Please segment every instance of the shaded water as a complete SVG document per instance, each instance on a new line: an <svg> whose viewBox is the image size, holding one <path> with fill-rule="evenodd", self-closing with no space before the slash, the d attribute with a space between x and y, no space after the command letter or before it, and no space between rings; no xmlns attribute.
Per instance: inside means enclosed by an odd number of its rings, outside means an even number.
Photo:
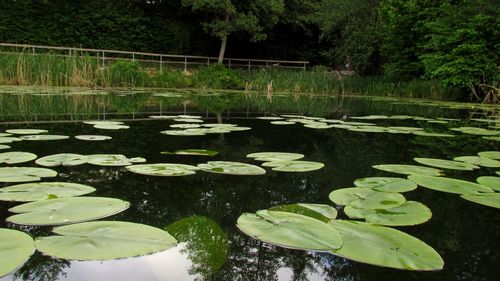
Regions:
<svg viewBox="0 0 500 281"><path fill-rule="evenodd" d="M182 242L175 248L148 256L101 262L65 261L44 256L37 252L20 270L0 280L293 280L498 280L500 218L498 210L466 201L456 195L420 188L404 194L408 200L421 201L433 211L433 218L420 226L396 227L428 243L444 258L445 266L441 272L414 272L384 268L351 261L326 253L291 250L273 246L253 239L240 232L235 225L240 214L283 204L302 202L331 204L327 195L334 189L353 186L354 179L371 176L398 176L371 168L375 164L415 164L413 157L451 158L487 150L500 150L498 142L485 140L478 136L459 134L454 138L442 138L395 134L354 132L338 129L317 130L306 128L301 125L277 126L253 117L281 113L291 113L333 118L379 114L458 118L463 121L446 124L437 124L411 120L384 120L370 121L381 125L420 126L430 130L450 133L449 128L467 125L486 125L470 121L470 117L490 117L497 114L493 107L479 108L468 105L422 103L413 101L396 101L391 99L331 98L303 96L287 97L237 94L213 95L185 93L174 93L158 96L145 92L121 92L112 94L87 92L61 94L61 90L9 91L1 95L0 131L15 128L40 128L49 130L50 134L70 135L99 134L113 136L111 141L87 142L74 139L40 142L23 141L10 144L14 150L32 152L40 157L58 153L96 154L101 153L123 154L129 157L144 157L151 163L165 162L195 164L213 160L237 161L251 163L245 154L262 151L282 151L303 153L307 160L323 162L326 168L308 173L281 173L268 170L264 176L234 176L204 173L183 177L150 177L127 172L124 168L102 167L87 165L72 167L55 167L59 175L49 181L67 181L91 185L98 190L91 195L119 198L131 202L131 209L107 219L135 222L168 229ZM251 127L249 131L186 137L159 134L175 121L146 119L151 114L169 114L173 112L203 115L207 123L221 122ZM10 214L7 209L17 204L0 202L0 227L21 229L36 237L50 235L50 228L17 226L3 222ZM75 120L121 118L132 128L126 130L99 130ZM216 157L163 155L159 152L188 148L202 148L219 151ZM475 171L444 171L450 177L474 181L478 176L495 174L495 169L482 168ZM21 166L36 166L33 162ZM347 218L341 211L340 218Z"/></svg>

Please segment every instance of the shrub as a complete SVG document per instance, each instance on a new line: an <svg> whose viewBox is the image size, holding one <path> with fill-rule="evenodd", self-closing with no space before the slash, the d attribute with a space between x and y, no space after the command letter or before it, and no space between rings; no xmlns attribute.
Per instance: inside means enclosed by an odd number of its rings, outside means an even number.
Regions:
<svg viewBox="0 0 500 281"><path fill-rule="evenodd" d="M108 71L109 79L111 86L138 86L142 87L146 84L148 77L147 72L140 66L139 62L135 61L121 61L119 60L109 67Z"/></svg>
<svg viewBox="0 0 500 281"><path fill-rule="evenodd" d="M236 72L227 68L224 65L218 64L200 68L195 74L194 79L195 87L207 88L224 89L228 89L239 90L244 89L244 84L242 80Z"/></svg>

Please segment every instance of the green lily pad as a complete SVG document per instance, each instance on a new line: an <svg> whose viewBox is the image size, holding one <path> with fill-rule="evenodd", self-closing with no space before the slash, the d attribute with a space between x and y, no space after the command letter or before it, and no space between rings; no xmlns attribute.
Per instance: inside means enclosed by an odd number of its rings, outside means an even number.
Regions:
<svg viewBox="0 0 500 281"><path fill-rule="evenodd" d="M85 121L82 123L92 125L120 125L124 124L123 122L119 121Z"/></svg>
<svg viewBox="0 0 500 281"><path fill-rule="evenodd" d="M15 137L0 137L0 144L11 143L15 141L21 141L22 139Z"/></svg>
<svg viewBox="0 0 500 281"><path fill-rule="evenodd" d="M0 131L0 137L8 137L13 135L9 133L1 133Z"/></svg>
<svg viewBox="0 0 500 281"><path fill-rule="evenodd" d="M116 124L100 124L92 126L97 129L112 130L127 129L131 128L130 127L126 125Z"/></svg>
<svg viewBox="0 0 500 281"><path fill-rule="evenodd" d="M6 130L7 133L21 135L32 135L45 133L49 132L47 130L39 129L9 129L11 130Z"/></svg>
<svg viewBox="0 0 500 281"><path fill-rule="evenodd" d="M6 221L23 225L32 225L41 226L69 224L99 219L113 215L122 212L130 207L130 203L119 199L100 197L71 197L67 198L44 200L27 203L8 209L12 212L17 214L7 218Z"/></svg>
<svg viewBox="0 0 500 281"><path fill-rule="evenodd" d="M380 165L376 165L372 166L373 168L389 172L411 175L413 174L417 174L433 176L438 176L443 174L444 173L440 170L433 168L426 167L414 165L409 165L389 164L384 164Z"/></svg>
<svg viewBox="0 0 500 281"><path fill-rule="evenodd" d="M257 119L266 120L280 120L284 119L282 117L272 116L264 116L260 117L256 117Z"/></svg>
<svg viewBox="0 0 500 281"><path fill-rule="evenodd" d="M231 132L244 131L251 130L251 127L234 126L232 127L223 128L226 130L229 130ZM215 128L212 128L212 132L213 130ZM210 133L210 131L207 132Z"/></svg>
<svg viewBox="0 0 500 281"><path fill-rule="evenodd" d="M84 164L86 163L88 159L87 156L82 155L78 154L67 153L64 153L60 154L56 154L40 158L35 161L36 164L47 167L64 166L75 166L79 165Z"/></svg>
<svg viewBox="0 0 500 281"><path fill-rule="evenodd" d="M417 188L417 185L413 182L407 179L402 178L388 177L370 177L366 178L363 178L355 180L354 184L358 187L370 188L377 191L388 192L404 192L411 191Z"/></svg>
<svg viewBox="0 0 500 281"><path fill-rule="evenodd" d="M14 271L22 266L30 257L35 251L34 242L32 238L27 234L23 232L15 230L3 228L0 228L0 278Z"/></svg>
<svg viewBox="0 0 500 281"><path fill-rule="evenodd" d="M476 156L462 156L454 158L455 161L460 161L474 165L476 165L484 167L489 167L496 168L500 167L500 161L484 157Z"/></svg>
<svg viewBox="0 0 500 281"><path fill-rule="evenodd" d="M296 124L296 122L290 121L274 121L270 122L271 124L276 125L292 125Z"/></svg>
<svg viewBox="0 0 500 281"><path fill-rule="evenodd" d="M336 255L359 262L380 266L387 267L410 270L439 270L443 268L444 262L438 253L431 247L422 241L412 236L400 231L387 227L361 222L352 221L332 220L328 224L332 225L341 235L343 243L341 248L331 252Z"/></svg>
<svg viewBox="0 0 500 281"><path fill-rule="evenodd" d="M477 154L481 157L487 158L495 160L500 160L500 151L482 151L484 152L480 152Z"/></svg>
<svg viewBox="0 0 500 281"><path fill-rule="evenodd" d="M483 177L478 177L476 180L478 183L482 185L490 188L496 191L500 191L500 177L490 176L481 176Z"/></svg>
<svg viewBox="0 0 500 281"><path fill-rule="evenodd" d="M357 127L349 128L346 130L357 132L362 132L375 133L379 133L388 132L388 131L385 127L373 126L359 126Z"/></svg>
<svg viewBox="0 0 500 281"><path fill-rule="evenodd" d="M178 122L195 123L203 123L204 121L200 119L188 118L176 118L178 119L174 119L174 121Z"/></svg>
<svg viewBox="0 0 500 281"><path fill-rule="evenodd" d="M326 123L320 122L313 122L305 124L304 123L304 127L316 129L326 129L333 128L333 125L330 125Z"/></svg>
<svg viewBox="0 0 500 281"><path fill-rule="evenodd" d="M350 206L361 209L388 209L400 206L407 201L402 194L398 193L390 192L383 192L377 191L367 188L343 188L332 191L329 195L330 200L336 204L341 205Z"/></svg>
<svg viewBox="0 0 500 281"><path fill-rule="evenodd" d="M175 119L179 117L175 115L151 115L153 116L149 116L149 118L156 119Z"/></svg>
<svg viewBox="0 0 500 281"><path fill-rule="evenodd" d="M206 163L198 164L197 167L204 171L214 173L233 175L261 175L267 173L263 168L253 165L245 163L238 162L222 161L210 161Z"/></svg>
<svg viewBox="0 0 500 281"><path fill-rule="evenodd" d="M349 118L354 119L360 119L371 120L384 119L388 119L389 117L385 115L370 115L366 116L354 116Z"/></svg>
<svg viewBox="0 0 500 281"><path fill-rule="evenodd" d="M169 126L172 128L184 129L191 128L198 128L202 126L198 124L185 123L187 124L173 124Z"/></svg>
<svg viewBox="0 0 500 281"><path fill-rule="evenodd" d="M160 133L168 135L177 136L201 136L206 135L206 131L201 129L200 130L193 131L195 130L169 130L161 131Z"/></svg>
<svg viewBox="0 0 500 281"><path fill-rule="evenodd" d="M350 206L346 206L344 209L345 214L349 217L355 219L357 218L361 219L365 219L368 223L391 226L404 226L422 224L429 220L432 216L431 210L422 203L414 201L406 201L403 205L389 209L379 209L375 210L371 209L360 209Z"/></svg>
<svg viewBox="0 0 500 281"><path fill-rule="evenodd" d="M4 163L9 164L14 164L28 162L33 160L37 158L37 155L33 154L34 153L22 152L6 152L4 153L0 153L0 164Z"/></svg>
<svg viewBox="0 0 500 281"><path fill-rule="evenodd" d="M489 136L500 135L500 131L492 130L488 130L483 128L477 127L460 127L458 128L452 128L449 130L458 131L459 131L465 134L478 135L485 136Z"/></svg>
<svg viewBox="0 0 500 281"><path fill-rule="evenodd" d="M88 141L100 141L112 139L113 138L109 136L97 135L78 135L74 137L76 138L76 139Z"/></svg>
<svg viewBox="0 0 500 281"><path fill-rule="evenodd" d="M303 215L287 212L261 210L253 214L247 213L243 214L238 218L237 223L238 228L246 234L256 239L275 245L295 249L325 251L339 249L342 245L342 240L339 234L333 226L319 220Z"/></svg>
<svg viewBox="0 0 500 281"><path fill-rule="evenodd" d="M197 167L189 165L168 163L160 163L156 164L149 164L133 165L125 167L128 171L139 174L153 176L182 176L191 175L195 174L198 169Z"/></svg>
<svg viewBox="0 0 500 281"><path fill-rule="evenodd" d="M414 131L416 132L412 132L412 134L420 136L437 137L455 137L455 135L451 134L440 133L436 133L420 131Z"/></svg>
<svg viewBox="0 0 500 281"><path fill-rule="evenodd" d="M8 149L12 148L10 146L6 145L0 145L0 150Z"/></svg>
<svg viewBox="0 0 500 281"><path fill-rule="evenodd" d="M429 176L419 175L412 175L408 177L408 178L416 183L420 186L439 191L458 194L467 194L481 192L493 192L493 190L487 187L474 183L462 180L454 179L450 178Z"/></svg>
<svg viewBox="0 0 500 281"><path fill-rule="evenodd" d="M414 132L418 131L422 131L425 129L418 127L413 127L397 126L391 126L393 127L388 127L388 129L402 131Z"/></svg>
<svg viewBox="0 0 500 281"><path fill-rule="evenodd" d="M41 183L33 183L21 184L0 188L0 200L6 201L27 202L58 198L64 198L84 195L95 191L95 188L85 185L73 183L61 182L43 182Z"/></svg>
<svg viewBox="0 0 500 281"><path fill-rule="evenodd" d="M201 124L202 127L213 128L226 128L237 127L237 125L236 124L220 123L207 123L205 124Z"/></svg>
<svg viewBox="0 0 500 281"><path fill-rule="evenodd" d="M287 212L294 213L310 217L326 222L337 217L338 211L333 207L328 205L320 204L299 203L295 204L291 204L274 206L268 210L273 211Z"/></svg>
<svg viewBox="0 0 500 281"><path fill-rule="evenodd" d="M291 172L307 172L311 171L318 170L324 167L324 163L309 161L294 160L292 161L278 161L266 162L261 165L267 167L272 167L272 171Z"/></svg>
<svg viewBox="0 0 500 281"><path fill-rule="evenodd" d="M259 161L267 162L280 161L287 161L300 159L304 157L304 155L302 154L297 153L279 152L259 152L255 153L252 153L245 156L248 158L254 158L254 160Z"/></svg>
<svg viewBox="0 0 500 281"><path fill-rule="evenodd" d="M153 227L141 224L127 222L113 221L97 221L74 224L55 228L52 231L60 236L55 236L41 237L36 239L35 244L37 250L47 255L59 258L73 260L107 260L145 255L166 250L176 245L177 241L166 231Z"/></svg>
<svg viewBox="0 0 500 281"><path fill-rule="evenodd" d="M471 164L458 161L446 160L442 159L430 158L414 158L415 161L421 164L427 165L439 168L457 170L465 170L470 171L481 168L472 164Z"/></svg>
<svg viewBox="0 0 500 281"><path fill-rule="evenodd" d="M193 115L177 115L178 118L185 119L201 119L202 117L203 116Z"/></svg>
<svg viewBox="0 0 500 281"><path fill-rule="evenodd" d="M58 140L62 140L70 138L68 137L70 136L60 135L24 135L19 138L23 140L34 141L43 141Z"/></svg>
<svg viewBox="0 0 500 281"><path fill-rule="evenodd" d="M479 204L495 208L499 208L500 210L500 193L485 193L481 194L465 194L461 195L462 198L469 201Z"/></svg>
<svg viewBox="0 0 500 281"><path fill-rule="evenodd" d="M145 159L140 157L136 158L127 158L126 156L119 154L95 154L91 155L87 155L87 163L94 165L103 166L126 166L131 165L134 163L141 162L145 162Z"/></svg>
<svg viewBox="0 0 500 281"><path fill-rule="evenodd" d="M210 150L202 149L185 149L183 150L177 150L174 152L161 152L161 154L165 154L170 155L170 154L179 155L186 155L205 156L214 156L218 154L218 153L219 152Z"/></svg>
<svg viewBox="0 0 500 281"><path fill-rule="evenodd" d="M486 137L486 136L481 138L492 141L500 141L500 136L494 136Z"/></svg>
<svg viewBox="0 0 500 281"><path fill-rule="evenodd" d="M44 168L22 167L0 167L0 182L22 182L39 181L43 177L53 177L57 176L57 172L53 170Z"/></svg>

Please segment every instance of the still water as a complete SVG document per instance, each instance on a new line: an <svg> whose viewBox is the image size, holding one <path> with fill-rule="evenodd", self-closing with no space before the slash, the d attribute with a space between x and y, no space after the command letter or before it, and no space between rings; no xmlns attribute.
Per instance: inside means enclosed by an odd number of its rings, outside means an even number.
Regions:
<svg viewBox="0 0 500 281"><path fill-rule="evenodd" d="M111 92L68 89L2 88L0 98L0 132L15 128L36 128L48 130L50 134L71 136L68 140L14 142L10 151L34 152L39 157L60 153L97 154L123 154L129 157L145 157L148 163L182 163L195 165L210 160L236 161L257 164L245 157L248 153L266 151L298 152L306 155L307 160L325 163L324 169L303 173L285 173L268 170L263 176L237 176L203 173L182 177L156 177L133 174L120 167L101 167L87 164L73 167L56 167L59 176L44 181L65 181L90 185L98 189L92 196L112 197L128 201L132 204L127 211L105 219L140 223L166 229L180 242L175 248L147 256L108 261L70 261L48 257L36 252L22 268L0 280L306 280L500 280L500 241L500 217L498 209L475 204L450 193L443 193L420 187L404 195L409 200L421 201L433 211L432 219L421 225L396 228L424 241L435 249L445 261L444 270L432 272L415 272L385 268L355 262L326 253L285 249L252 239L238 230L236 220L243 213L266 209L276 205L302 202L329 204L328 194L335 189L353 186L353 180L373 176L399 176L371 168L376 164L415 164L413 157L426 157L448 159L487 150L500 150L499 142L448 130L453 127L476 126L488 127L488 123L470 120L498 118L498 107L378 98L328 97L202 93L191 91L172 92L124 91ZM456 134L454 138L427 137L404 134L357 132L334 128L322 130L306 128L301 125L278 126L254 117L281 114L299 114L336 119L368 115L405 115L432 118L444 117L461 119L444 124L404 118L369 121L383 126L417 126L430 131ZM230 123L253 128L247 131L199 136L169 136L159 134L175 121L147 118L151 115L167 115L188 114L203 116L206 123ZM4 221L15 203L0 202L0 227L18 229L37 237L50 235L52 228L19 226ZM126 130L99 130L80 121L93 119L122 120L131 128ZM497 168L482 168L474 171L445 171L449 177L473 181L479 176L494 175ZM165 155L160 152L190 148L217 150L220 154L214 157ZM74 139L75 135L110 135L113 140L92 142ZM37 166L33 161L21 166ZM340 219L348 219L340 210ZM0 187L10 185L0 182Z"/></svg>

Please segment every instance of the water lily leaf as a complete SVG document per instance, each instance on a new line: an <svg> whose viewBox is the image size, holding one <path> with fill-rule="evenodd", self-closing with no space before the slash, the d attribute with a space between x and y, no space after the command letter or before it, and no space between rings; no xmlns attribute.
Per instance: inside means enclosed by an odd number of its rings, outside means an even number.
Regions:
<svg viewBox="0 0 500 281"><path fill-rule="evenodd" d="M92 125L120 125L124 124L123 122L119 121L85 121L82 123Z"/></svg>
<svg viewBox="0 0 500 281"><path fill-rule="evenodd" d="M268 210L273 211L277 211L294 213L310 217L326 222L337 217L338 211L333 207L328 205L322 204L296 203L298 204L291 204L274 206Z"/></svg>
<svg viewBox="0 0 500 281"><path fill-rule="evenodd" d="M344 209L345 214L349 217L354 219L357 218L365 219L368 223L391 226L400 226L415 225L424 223L432 217L432 213L430 209L422 203L414 201L406 201L405 203L397 207L382 210L380 209L375 210L371 209L360 209L350 206L346 206Z"/></svg>
<svg viewBox="0 0 500 281"><path fill-rule="evenodd" d="M309 161L294 160L292 161L280 161L266 162L262 164L262 166L267 167L273 167L272 169L273 171L290 172L307 172L311 171L318 170L324 167L324 163Z"/></svg>
<svg viewBox="0 0 500 281"><path fill-rule="evenodd" d="M270 122L271 124L276 125L292 125L296 124L296 122L288 121L274 121Z"/></svg>
<svg viewBox="0 0 500 281"><path fill-rule="evenodd" d="M11 130L6 130L6 132L11 134L26 135L33 135L38 134L45 133L49 132L47 130L39 129L9 129Z"/></svg>
<svg viewBox="0 0 500 281"><path fill-rule="evenodd" d="M477 154L481 157L497 160L500 160L500 151L482 151L484 152L480 152Z"/></svg>
<svg viewBox="0 0 500 281"><path fill-rule="evenodd" d="M85 185L73 183L61 182L44 182L40 183L33 183L21 184L0 188L0 200L6 201L27 202L56 198L64 198L78 196L90 193L95 191L95 188Z"/></svg>
<svg viewBox="0 0 500 281"><path fill-rule="evenodd" d="M97 129L112 130L127 129L131 128L130 127L126 125L116 124L99 124L92 126Z"/></svg>
<svg viewBox="0 0 500 281"><path fill-rule="evenodd" d="M267 162L280 161L287 161L300 159L304 157L304 155L302 154L297 153L279 152L259 152L255 153L252 153L245 156L248 158L254 158L254 160L259 161Z"/></svg>
<svg viewBox="0 0 500 281"><path fill-rule="evenodd" d="M201 119L202 117L203 116L193 115L177 115L178 118L185 119Z"/></svg>
<svg viewBox="0 0 500 281"><path fill-rule="evenodd" d="M21 267L30 257L35 251L34 242L32 238L27 234L23 232L15 230L10 229L0 228L0 278L8 274Z"/></svg>
<svg viewBox="0 0 500 281"><path fill-rule="evenodd" d="M234 126L232 127L227 127L223 129L228 130L231 132L244 131L251 130L251 127ZM216 128L211 128L213 129L207 132L209 133L215 129Z"/></svg>
<svg viewBox="0 0 500 281"><path fill-rule="evenodd" d="M254 238L274 245L296 249L325 251L339 249L342 245L342 240L339 234L333 226L319 220L303 215L287 212L262 210L256 212L256 214L245 213L240 216L237 221L237 225L240 230L246 234Z"/></svg>
<svg viewBox="0 0 500 281"><path fill-rule="evenodd" d="M56 154L40 158L35 161L36 164L47 167L64 166L75 166L79 165L84 164L87 162L88 157L83 155L77 154L67 153L63 153L61 154Z"/></svg>
<svg viewBox="0 0 500 281"><path fill-rule="evenodd" d="M145 158L127 158L126 156L119 154L94 154L92 155L87 155L87 163L94 165L103 166L126 166L130 165L135 162L139 161L140 162L145 162Z"/></svg>
<svg viewBox="0 0 500 281"><path fill-rule="evenodd" d="M68 139L69 137L70 136L60 135L24 135L19 138L23 140L36 141L42 141L59 140Z"/></svg>
<svg viewBox="0 0 500 281"><path fill-rule="evenodd" d="M11 143L15 141L21 141L22 139L15 137L0 137L0 144L9 143Z"/></svg>
<svg viewBox="0 0 500 281"><path fill-rule="evenodd" d="M237 125L236 124L220 123L207 123L205 124L201 124L202 127L213 128L224 128L237 127Z"/></svg>
<svg viewBox="0 0 500 281"><path fill-rule="evenodd" d="M366 178L363 178L355 180L354 184L358 187L370 188L377 191L388 192L404 192L411 191L417 188L417 185L413 182L407 179L402 178L388 177L370 177Z"/></svg>
<svg viewBox="0 0 500 281"><path fill-rule="evenodd" d="M44 168L22 167L0 167L0 182L22 182L39 181L43 177L53 177L57 176L57 172L53 170Z"/></svg>
<svg viewBox="0 0 500 281"><path fill-rule="evenodd" d="M500 136L492 136L488 137L481 137L484 139L492 141L500 141Z"/></svg>
<svg viewBox="0 0 500 281"><path fill-rule="evenodd" d="M165 154L184 155L206 156L214 156L218 154L218 153L219 152L210 150L202 149L186 149L182 150L177 150L174 152L161 152L161 154Z"/></svg>
<svg viewBox="0 0 500 281"><path fill-rule="evenodd" d="M500 131L492 130L488 130L483 128L477 127L460 127L458 128L452 128L449 130L458 131L459 131L465 134L478 135L485 136L489 136L500 135Z"/></svg>
<svg viewBox="0 0 500 281"><path fill-rule="evenodd" d="M245 163L238 162L222 161L209 161L209 162L196 165L202 170L208 172L224 174L233 175L261 175L267 173L263 168L253 165Z"/></svg>
<svg viewBox="0 0 500 281"><path fill-rule="evenodd" d="M78 135L74 137L76 138L76 139L88 141L100 141L112 139L113 138L109 136L97 135Z"/></svg>
<svg viewBox="0 0 500 281"><path fill-rule="evenodd" d="M371 126L357 126L359 127L348 128L349 131L362 132L380 133L384 132L388 132L388 131L385 127Z"/></svg>
<svg viewBox="0 0 500 281"><path fill-rule="evenodd" d="M388 227L380 226L362 222L335 220L331 220L328 224L332 225L341 235L343 244L339 250L330 251L336 255L359 262L380 266L410 270L439 270L443 268L444 262L438 253L431 247L422 241L412 236L405 233Z"/></svg>
<svg viewBox="0 0 500 281"><path fill-rule="evenodd" d="M6 145L0 145L0 150L8 149L12 148L10 146Z"/></svg>
<svg viewBox="0 0 500 281"><path fill-rule="evenodd" d="M333 128L333 125L330 125L326 123L320 122L314 122L305 124L304 123L304 127L316 129L326 129Z"/></svg>
<svg viewBox="0 0 500 281"><path fill-rule="evenodd" d="M490 167L495 168L500 167L500 161L484 157L476 156L460 156L462 157L457 157L453 159L456 161L460 161L474 165L476 165L484 167Z"/></svg>
<svg viewBox="0 0 500 281"><path fill-rule="evenodd" d="M408 177L408 178L416 183L420 186L439 191L458 194L467 194L481 192L493 192L493 190L485 186L470 182L467 181L449 178L419 175L412 175Z"/></svg>
<svg viewBox="0 0 500 281"><path fill-rule="evenodd" d="M185 123L187 124L173 124L169 126L172 128L186 129L189 128L198 128L202 126L198 124Z"/></svg>
<svg viewBox="0 0 500 281"><path fill-rule="evenodd" d="M329 195L330 200L336 204L341 205L348 205L356 208L363 209L388 209L400 206L407 201L402 194L398 193L388 192L383 192L377 191L367 188L343 188L332 191Z"/></svg>
<svg viewBox="0 0 500 281"><path fill-rule="evenodd" d="M354 119L360 119L371 120L384 119L388 119L389 117L385 115L370 115L366 116L354 116L349 118Z"/></svg>
<svg viewBox="0 0 500 281"><path fill-rule="evenodd" d="M444 173L440 170L433 168L426 167L414 165L409 165L389 164L384 164L380 165L376 165L372 166L373 168L389 172L412 175L413 174L417 174L433 176L438 176L443 174Z"/></svg>
<svg viewBox="0 0 500 281"><path fill-rule="evenodd" d="M422 131L425 129L418 127L413 127L397 126L391 126L393 127L388 127L388 129L402 131L414 132L417 131Z"/></svg>
<svg viewBox="0 0 500 281"><path fill-rule="evenodd" d="M178 122L195 123L203 123L204 121L200 119L188 118L176 118L178 119L174 119L174 121Z"/></svg>
<svg viewBox="0 0 500 281"><path fill-rule="evenodd" d="M478 183L482 185L490 188L496 191L500 191L500 177L490 176L481 176L483 177L478 177L476 180Z"/></svg>
<svg viewBox="0 0 500 281"><path fill-rule="evenodd" d="M457 170L466 170L470 171L481 168L475 165L458 161L446 160L442 159L430 158L414 158L415 161L422 164L431 166L439 168Z"/></svg>
<svg viewBox="0 0 500 281"><path fill-rule="evenodd" d="M129 208L130 203L119 199L100 197L72 197L66 198L44 200L27 203L8 209L12 212L17 214L7 218L6 221L23 225L34 225L41 226L69 224L99 219L119 213Z"/></svg>
<svg viewBox="0 0 500 281"><path fill-rule="evenodd" d="M500 193L485 193L481 194L465 194L461 195L462 198L469 201L479 204L495 208L499 208L500 210Z"/></svg>
<svg viewBox="0 0 500 281"><path fill-rule="evenodd" d="M152 115L154 116L149 116L149 118L158 119L174 119L178 118L178 116L168 115Z"/></svg>
<svg viewBox="0 0 500 281"><path fill-rule="evenodd" d="M206 135L206 131L200 129L200 130L193 131L195 130L169 130L161 131L160 133L168 135L177 136L201 136Z"/></svg>
<svg viewBox="0 0 500 281"><path fill-rule="evenodd" d="M0 164L4 163L9 164L14 164L28 162L33 160L37 158L37 155L33 154L34 153L22 152L6 152L4 153L0 153Z"/></svg>
<svg viewBox="0 0 500 281"><path fill-rule="evenodd" d="M1 133L0 131L0 137L8 137L13 135L9 133Z"/></svg>
<svg viewBox="0 0 500 281"><path fill-rule="evenodd" d="M47 255L59 258L73 260L106 260L145 255L165 250L174 246L178 242L167 232L157 228L141 224L127 222L113 221L98 221L94 222L86 222L53 228L53 232L60 235L37 238L35 244L37 250Z"/></svg>
<svg viewBox="0 0 500 281"><path fill-rule="evenodd" d="M438 137L454 137L456 136L452 134L438 133L427 132L419 131L414 131L416 132L412 132L412 134L420 136Z"/></svg>
<svg viewBox="0 0 500 281"><path fill-rule="evenodd" d="M282 117L272 116L264 116L260 117L256 117L257 119L266 120L283 120L283 118Z"/></svg>
<svg viewBox="0 0 500 281"><path fill-rule="evenodd" d="M133 165L125 167L128 171L144 175L155 176L181 176L192 175L196 173L195 171L200 170L194 166L181 164L161 163L155 164L149 164Z"/></svg>

